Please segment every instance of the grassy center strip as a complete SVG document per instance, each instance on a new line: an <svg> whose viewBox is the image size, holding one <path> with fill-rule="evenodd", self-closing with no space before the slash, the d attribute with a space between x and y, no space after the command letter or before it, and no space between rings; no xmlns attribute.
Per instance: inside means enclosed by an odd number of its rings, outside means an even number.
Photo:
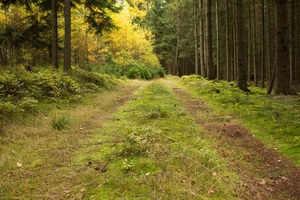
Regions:
<svg viewBox="0 0 300 200"><path fill-rule="evenodd" d="M132 100L121 108L118 113L112 116L113 123L106 123L94 139L90 141L91 145L82 152L74 162L75 165L86 165L81 175L85 186L86 198L91 199L116 199L121 197L127 199L215 199L236 199L235 187L238 177L226 168L226 163L220 157L212 146L213 143L196 124L194 119L185 111L180 103L169 89L160 83L154 82L140 89Z"/></svg>

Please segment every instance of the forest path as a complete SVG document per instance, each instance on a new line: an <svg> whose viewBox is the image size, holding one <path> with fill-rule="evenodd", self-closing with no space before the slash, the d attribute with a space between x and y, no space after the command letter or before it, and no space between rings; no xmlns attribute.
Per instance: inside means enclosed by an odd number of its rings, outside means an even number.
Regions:
<svg viewBox="0 0 300 200"><path fill-rule="evenodd" d="M274 149L270 149L263 143L254 136L246 129L238 123L234 116L226 115L226 111L221 115L208 107L203 99L196 98L179 86L178 82L171 81L170 79L164 79L162 82L172 88L175 95L182 103L187 111L194 117L197 124L205 129L206 133L215 141L215 147L222 156L228 160L228 167L237 173L242 179L241 183L238 187L246 194L240 194L247 199L300 199L300 170L292 163L287 159L282 156Z"/></svg>
<svg viewBox="0 0 300 200"><path fill-rule="evenodd" d="M106 91L96 94L88 95L83 104L75 105L65 105L65 107L59 105L53 110L46 114L41 113L35 116L31 116L20 123L12 123L7 125L4 130L6 135L0 135L0 199L84 199L84 182L79 176L84 169L79 165L74 165L73 160L79 157L78 152L100 144L91 143L91 140L101 131L103 123L114 123L116 120L112 116L117 110L134 96L134 92L143 86L149 84L149 82L134 80L129 82L121 84L116 90L110 91ZM63 130L53 130L50 125L52 119L58 119L64 116L68 121L68 128Z"/></svg>
<svg viewBox="0 0 300 200"><path fill-rule="evenodd" d="M273 149L269 149L262 143L254 137L244 128L236 122L235 117L217 113L212 109L208 107L204 100L194 97L179 85L180 78L174 77L166 77L168 78L151 81L143 81L133 80L123 84L115 91L109 91L94 95L83 104L63 108L59 106L46 116L42 114L32 117L21 124L12 124L6 128L6 135L0 137L0 199L87 199L98 199L90 195L90 190L102 188L102 182L106 183L106 179L116 179L116 187L119 181L129 192L131 188L126 188L126 182L121 181L123 174L118 174L112 169L123 165L121 158L113 158L107 157L120 142L120 135L113 131L115 127L122 126L125 119L119 118L125 112L130 115L136 115L135 111L121 110L125 104L139 102L135 93L153 82L167 86L172 92L171 96L180 101L187 112L187 116L191 115L196 124L203 128L205 133L214 141L213 146L226 161L226 168L235 172L240 178L235 188L238 198L245 199L300 199L300 174L299 169L295 167L286 159L281 156ZM153 174L153 176L132 173L125 177L151 187L157 186L156 191L163 191L157 195L166 195L165 191L169 192L169 195L178 195L168 188L171 184L179 184L181 190L186 192L193 197L193 191L198 191L202 179L194 181L195 171L198 167L187 162L178 164L179 170L172 170L170 166L162 173ZM71 123L68 129L60 131L55 131L49 126L51 119L57 116L67 116ZM179 147L187 144L188 139L181 143L180 134L175 137L157 141L166 142L159 146L178 144ZM196 162L197 154L187 156L183 159ZM192 141L193 151L197 152L197 141ZM182 152L167 152L171 155L181 156ZM153 125L167 119L153 119ZM163 157L161 161L163 165L170 164ZM105 130L109 126L113 130ZM210 196L210 191L204 196ZM151 194L155 196L154 189ZM142 94L147 97L147 92ZM108 164L110 169L105 169ZM186 170L186 165L191 168ZM173 161L168 155L169 161ZM130 163L127 167L132 167ZM210 174L212 169L208 169ZM133 186L137 184L133 181Z"/></svg>

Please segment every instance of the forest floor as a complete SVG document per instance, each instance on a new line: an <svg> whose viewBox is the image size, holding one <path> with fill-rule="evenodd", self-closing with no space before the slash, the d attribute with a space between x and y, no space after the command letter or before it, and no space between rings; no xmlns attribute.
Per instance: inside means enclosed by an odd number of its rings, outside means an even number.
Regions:
<svg viewBox="0 0 300 200"><path fill-rule="evenodd" d="M123 84L116 90L92 95L80 105L59 106L47 113L40 113L25 119L21 122L8 124L4 129L4 134L0 135L0 199L300 199L300 169L274 149L269 148L239 123L235 116L226 114L220 115L208 106L204 100L193 96L183 87L179 83L179 78L168 77L164 79L149 81L134 80ZM65 115L69 121L68 128L60 131L51 129L51 119Z"/></svg>

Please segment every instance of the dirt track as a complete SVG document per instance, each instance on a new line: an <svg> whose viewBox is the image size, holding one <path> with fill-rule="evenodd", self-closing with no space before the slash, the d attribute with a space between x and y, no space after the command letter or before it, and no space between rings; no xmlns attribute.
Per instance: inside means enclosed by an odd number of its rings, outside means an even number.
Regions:
<svg viewBox="0 0 300 200"><path fill-rule="evenodd" d="M242 199L300 199L300 170L292 163L287 159L282 156L274 149L267 148L261 141L256 138L245 128L238 124L236 124L233 116L219 116L205 104L203 100L194 98L188 93L180 89L173 85L173 91L177 98L181 100L187 111L194 117L197 124L198 124L206 130L207 134L215 140L215 146L219 153L228 160L229 165L242 179L236 191ZM172 83L165 83L168 85L172 85Z"/></svg>

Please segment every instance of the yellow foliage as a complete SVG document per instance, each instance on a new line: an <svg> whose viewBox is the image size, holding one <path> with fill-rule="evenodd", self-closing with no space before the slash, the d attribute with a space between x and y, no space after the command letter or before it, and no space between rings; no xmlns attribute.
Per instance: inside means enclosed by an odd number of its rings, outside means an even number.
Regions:
<svg viewBox="0 0 300 200"><path fill-rule="evenodd" d="M115 24L120 28L115 30L109 34L110 42L110 47L112 54L116 61L123 63L127 60L132 60L139 61L150 66L158 66L159 62L156 56L153 51L153 36L151 32L147 29L141 27L136 24L131 24L132 16L130 7L124 2L124 8L120 14L113 15L113 20L114 18Z"/></svg>

